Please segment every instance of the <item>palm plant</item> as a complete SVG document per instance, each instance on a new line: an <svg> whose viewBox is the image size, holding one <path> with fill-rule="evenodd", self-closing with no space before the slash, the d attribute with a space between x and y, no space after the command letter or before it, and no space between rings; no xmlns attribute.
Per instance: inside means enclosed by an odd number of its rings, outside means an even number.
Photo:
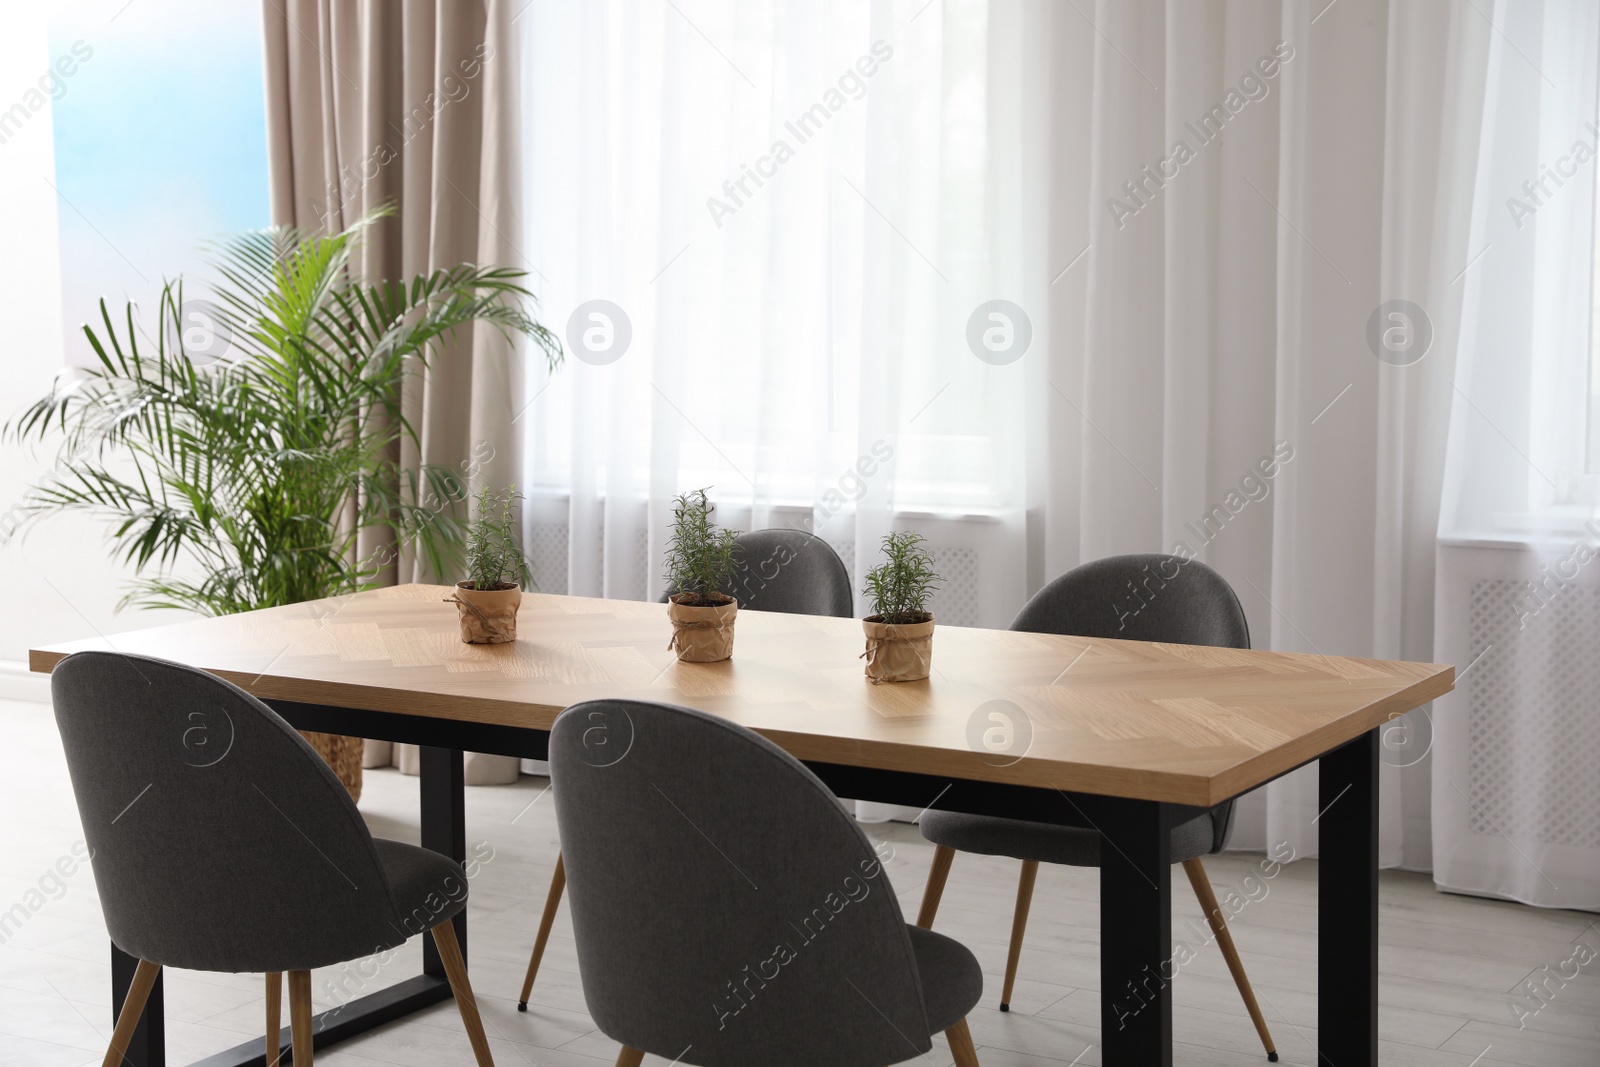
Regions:
<svg viewBox="0 0 1600 1067"><path fill-rule="evenodd" d="M185 346L183 279L163 285L154 336L143 333L130 302L118 324L102 299L99 324L83 327L99 364L74 378L64 377L6 427L7 437L42 442L60 434L58 472L31 491L22 508L24 522L55 512L81 512L110 520L117 552L139 575L123 602L222 614L352 592L371 583L378 563L356 557L361 531L382 527L438 575L454 564L463 538L455 507L466 495L460 476L448 467L400 462L402 442L419 443L417 431L401 411L401 389L459 329L478 323L530 339L554 368L561 356L559 341L524 310L534 301L517 269L463 264L399 281L362 282L350 263L364 230L387 210L381 210L330 237L287 228L247 232L216 248L215 318L230 335L238 357L210 363ZM199 572L193 580L172 573L181 560Z"/></svg>

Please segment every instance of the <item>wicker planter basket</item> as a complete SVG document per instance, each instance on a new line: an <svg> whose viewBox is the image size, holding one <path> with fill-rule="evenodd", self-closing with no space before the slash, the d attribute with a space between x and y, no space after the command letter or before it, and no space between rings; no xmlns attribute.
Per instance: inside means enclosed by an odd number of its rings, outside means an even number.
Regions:
<svg viewBox="0 0 1600 1067"><path fill-rule="evenodd" d="M359 801L362 789L362 765L363 741L359 738L316 732L300 732L302 736L327 763L349 792L353 801Z"/></svg>

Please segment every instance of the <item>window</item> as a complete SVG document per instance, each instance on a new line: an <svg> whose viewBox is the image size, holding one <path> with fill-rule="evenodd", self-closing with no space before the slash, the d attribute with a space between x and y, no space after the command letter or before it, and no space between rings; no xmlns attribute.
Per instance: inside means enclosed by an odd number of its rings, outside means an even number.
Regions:
<svg viewBox="0 0 1600 1067"><path fill-rule="evenodd" d="M181 273L201 275L204 240L269 224L260 13L253 5L208 3L204 0L139 0L131 4L81 0L60 5L51 13L49 70L41 81L52 99L67 362L88 364L93 358L78 325L99 317L98 302L103 296L114 313L128 299L153 301L165 278Z"/></svg>

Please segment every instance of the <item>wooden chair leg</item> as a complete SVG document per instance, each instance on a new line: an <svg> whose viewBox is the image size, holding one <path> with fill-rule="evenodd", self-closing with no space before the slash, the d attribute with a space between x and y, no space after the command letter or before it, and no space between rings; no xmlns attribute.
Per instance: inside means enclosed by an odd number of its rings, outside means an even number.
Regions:
<svg viewBox="0 0 1600 1067"><path fill-rule="evenodd" d="M292 1040L291 1051L294 1067L311 1067L313 1060L313 1019L310 974L310 970L293 970L288 973L288 986Z"/></svg>
<svg viewBox="0 0 1600 1067"><path fill-rule="evenodd" d="M537 934L518 1003L518 1011L526 1013L528 1001L565 888L564 857L559 853Z"/></svg>
<svg viewBox="0 0 1600 1067"><path fill-rule="evenodd" d="M1213 932L1270 1061L1277 1062L1278 1054L1256 999L1206 872L1199 858L1184 861L1183 866Z"/></svg>
<svg viewBox="0 0 1600 1067"><path fill-rule="evenodd" d="M265 1031L266 1053L266 1067L280 1067L281 1053L281 1016L282 972L270 972L265 975L266 1007L266 1027Z"/></svg>
<svg viewBox="0 0 1600 1067"><path fill-rule="evenodd" d="M1012 994L1033 893L1039 866L1038 861L1024 861L1021 868L1005 977L1000 1007L1001 1012L1010 1012L1009 1004Z"/></svg>
<svg viewBox="0 0 1600 1067"><path fill-rule="evenodd" d="M931 929L954 858L954 850L942 845L938 845L934 855L916 925L926 929Z"/></svg>
<svg viewBox="0 0 1600 1067"><path fill-rule="evenodd" d="M472 1046L478 1067L493 1067L492 1056L466 968L452 922L448 920L431 930L455 998L465 1028Z"/></svg>
<svg viewBox="0 0 1600 1067"><path fill-rule="evenodd" d="M624 1046L620 1051L614 1067L640 1067L644 1055L642 1051Z"/></svg>
<svg viewBox="0 0 1600 1067"><path fill-rule="evenodd" d="M953 1057L955 1067L980 1067L975 1048L966 1020L964 1018L944 1032Z"/></svg>
<svg viewBox="0 0 1600 1067"><path fill-rule="evenodd" d="M103 1067L122 1067L126 1050L140 1019L149 995L160 972L160 965L140 959L117 1020L108 1049L103 1061Z"/></svg>

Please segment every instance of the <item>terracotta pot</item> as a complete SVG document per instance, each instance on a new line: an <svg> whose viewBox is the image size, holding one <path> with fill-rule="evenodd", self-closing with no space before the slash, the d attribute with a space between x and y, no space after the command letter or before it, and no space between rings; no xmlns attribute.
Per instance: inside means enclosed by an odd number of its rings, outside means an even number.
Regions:
<svg viewBox="0 0 1600 1067"><path fill-rule="evenodd" d="M667 648L676 650L679 660L689 662L716 662L731 658L738 601L729 596L724 604L702 607L681 604L675 595L668 603L668 616L675 630Z"/></svg>
<svg viewBox="0 0 1600 1067"><path fill-rule="evenodd" d="M517 614L522 595L520 588L509 583L492 590L478 590L470 588L471 583L463 582L457 585L455 595L450 599L457 604L462 642L477 644L497 644L515 641L517 633Z"/></svg>
<svg viewBox="0 0 1600 1067"><path fill-rule="evenodd" d="M862 621L866 636L865 675L873 683L913 681L928 678L931 667L931 645L935 622L931 613L926 621L912 624L888 624L881 621L881 616L872 616Z"/></svg>

